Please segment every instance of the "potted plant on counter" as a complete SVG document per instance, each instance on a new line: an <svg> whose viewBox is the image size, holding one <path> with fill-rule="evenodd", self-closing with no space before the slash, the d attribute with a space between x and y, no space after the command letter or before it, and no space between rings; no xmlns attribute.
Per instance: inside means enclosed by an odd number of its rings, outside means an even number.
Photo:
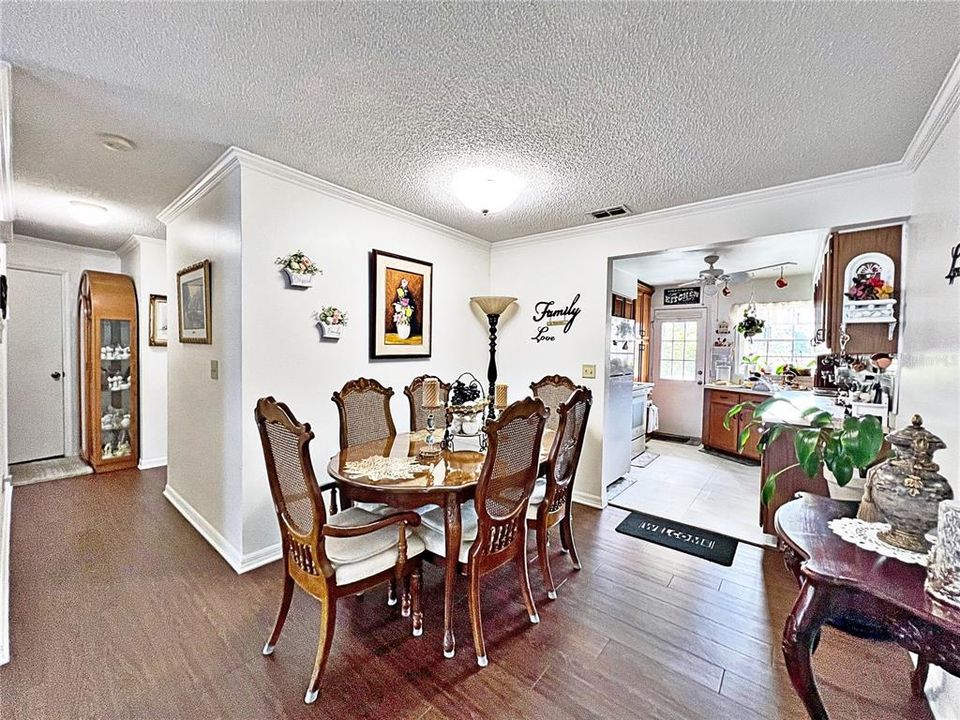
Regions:
<svg viewBox="0 0 960 720"><path fill-rule="evenodd" d="M757 446L760 455L788 428L794 429L794 450L797 462L773 473L764 480L761 495L762 504L767 505L775 494L777 478L785 472L798 467L809 477L814 477L826 465L840 487L846 486L851 480L855 469L862 472L877 459L884 441L884 433L879 419L874 416L846 417L838 424L831 413L816 407L802 410L785 398L772 397L761 403L745 402L733 406L724 417L724 427L729 430L731 421L745 410L751 411L751 419L741 430L737 440L738 452L742 452L752 432L756 431L760 434ZM764 422L764 417L776 404L785 404L793 409L807 425L802 427L780 422Z"/></svg>
<svg viewBox="0 0 960 720"><path fill-rule="evenodd" d="M297 251L286 256L276 258L275 264L279 265L286 276L291 287L311 287L313 278L316 274L322 274L322 270L301 250Z"/></svg>
<svg viewBox="0 0 960 720"><path fill-rule="evenodd" d="M347 323L347 313L334 306L325 306L315 313L315 316L321 329L324 338L333 339L340 339L343 329Z"/></svg>

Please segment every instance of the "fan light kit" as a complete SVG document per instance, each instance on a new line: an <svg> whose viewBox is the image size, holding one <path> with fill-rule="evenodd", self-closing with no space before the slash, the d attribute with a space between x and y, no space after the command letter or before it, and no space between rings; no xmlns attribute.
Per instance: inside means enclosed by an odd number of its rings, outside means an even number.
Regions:
<svg viewBox="0 0 960 720"><path fill-rule="evenodd" d="M781 272L780 277L777 281L777 286L782 288L787 286L787 281L783 276L783 267L797 265L797 263L792 261L780 262L729 273L722 268L714 267L720 259L719 255L713 254L703 257L708 267L701 270L697 279L680 285L680 287L691 286L700 286L706 295L714 295L720 290L725 297L731 295L730 285L745 282L751 279L751 273L772 268L780 267Z"/></svg>

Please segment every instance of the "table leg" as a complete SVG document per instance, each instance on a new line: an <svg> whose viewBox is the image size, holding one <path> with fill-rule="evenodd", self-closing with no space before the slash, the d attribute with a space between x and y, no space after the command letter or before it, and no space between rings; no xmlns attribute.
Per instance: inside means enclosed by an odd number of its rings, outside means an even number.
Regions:
<svg viewBox="0 0 960 720"><path fill-rule="evenodd" d="M829 720L817 687L811 663L812 654L822 626L827 619L830 606L829 597L810 582L805 581L792 611L786 622L782 643L782 648L788 672L793 685L804 704L811 720Z"/></svg>
<svg viewBox="0 0 960 720"><path fill-rule="evenodd" d="M455 653L455 640L453 628L453 612L455 584L458 572L458 563L462 531L460 502L455 493L449 493L446 498L444 510L445 526L445 543L446 547L444 589L444 656L451 659Z"/></svg>

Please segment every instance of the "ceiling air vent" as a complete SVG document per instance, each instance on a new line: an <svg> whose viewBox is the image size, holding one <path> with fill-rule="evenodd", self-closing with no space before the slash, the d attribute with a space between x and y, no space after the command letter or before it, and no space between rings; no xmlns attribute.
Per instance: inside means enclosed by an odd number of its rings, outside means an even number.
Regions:
<svg viewBox="0 0 960 720"><path fill-rule="evenodd" d="M595 210L588 213L591 217L598 220L602 220L619 217L631 214L630 209L624 205L621 205L612 207Z"/></svg>

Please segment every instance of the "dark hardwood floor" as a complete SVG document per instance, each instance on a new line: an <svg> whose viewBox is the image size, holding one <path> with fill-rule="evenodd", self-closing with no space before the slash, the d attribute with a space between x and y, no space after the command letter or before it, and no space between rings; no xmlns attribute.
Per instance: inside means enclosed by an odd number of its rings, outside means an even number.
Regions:
<svg viewBox="0 0 960 720"><path fill-rule="evenodd" d="M11 616L13 661L0 670L0 717L5 719L120 718L424 718L481 718L802 719L806 717L790 686L778 646L782 625L795 597L795 587L777 554L741 544L733 567L725 568L613 532L625 512L576 507L576 537L585 569L577 574L559 552L553 568L560 587L557 601L547 601L536 566L530 572L542 624L530 626L509 567L490 577L483 589L483 604L489 668L476 667L465 604L461 601L456 620L458 651L455 660L442 659L442 575L433 565L426 568L424 636L411 638L409 622L385 604L385 589L341 603L335 640L320 699L311 707L301 702L316 648L318 605L299 593L273 657L260 655L281 595L277 563L238 577L162 497L163 469L79 478L16 488L13 501ZM926 704L910 698L908 655L897 649L826 632L814 661L831 718L930 719Z"/></svg>

